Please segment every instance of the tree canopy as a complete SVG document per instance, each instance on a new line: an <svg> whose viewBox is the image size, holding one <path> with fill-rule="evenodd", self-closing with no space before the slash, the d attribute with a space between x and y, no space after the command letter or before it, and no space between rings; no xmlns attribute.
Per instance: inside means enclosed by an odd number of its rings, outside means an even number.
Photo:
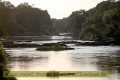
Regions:
<svg viewBox="0 0 120 80"><path fill-rule="evenodd" d="M89 11L81 10L73 12L72 13L69 17L68 20L67 28L71 29L74 33L74 36L77 37L83 38L85 37L89 37L90 40L92 36L95 39L99 38L104 39L102 38L113 37L120 37L120 3L119 1L111 0L107 0L109 1L104 1L96 5L97 6L93 8L88 10ZM101 34L101 37L100 36Z"/></svg>
<svg viewBox="0 0 120 80"><path fill-rule="evenodd" d="M11 35L11 36L16 35L49 35L55 32L55 30L52 26L52 22L49 14L47 11L48 10L42 10L38 8L35 8L30 5L27 3L22 3L20 4L16 7L8 1L0 1L0 36Z"/></svg>
<svg viewBox="0 0 120 80"><path fill-rule="evenodd" d="M53 17L52 22L53 26L56 30L58 33L63 33L67 24L67 20L69 20L67 18L59 19L54 19Z"/></svg>

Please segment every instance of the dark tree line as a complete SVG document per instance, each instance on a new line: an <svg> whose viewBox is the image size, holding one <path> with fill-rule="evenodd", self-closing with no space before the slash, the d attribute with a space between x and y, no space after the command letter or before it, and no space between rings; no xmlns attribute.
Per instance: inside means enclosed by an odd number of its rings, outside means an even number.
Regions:
<svg viewBox="0 0 120 80"><path fill-rule="evenodd" d="M109 1L104 1L98 4L97 5L97 6L87 11L81 9L81 10L73 12L69 17L68 19L68 23L66 28L69 29L70 29L74 32L74 36L77 37L81 38L82 40L82 38L93 39L104 39L110 37L120 37L120 3L119 1L111 0L107 0Z"/></svg>
<svg viewBox="0 0 120 80"><path fill-rule="evenodd" d="M55 30L52 26L52 22L50 16L47 11L48 10L43 10L36 8L33 7L27 3L22 3L20 4L16 7L14 7L14 5L7 1L0 1L0 36L11 35L9 36L18 35L44 35L42 34L47 35L49 35L55 32Z"/></svg>
<svg viewBox="0 0 120 80"><path fill-rule="evenodd" d="M54 19L53 17L52 22L53 26L56 30L58 33L62 33L65 32L65 28L67 25L67 21L68 19L67 18L59 19Z"/></svg>

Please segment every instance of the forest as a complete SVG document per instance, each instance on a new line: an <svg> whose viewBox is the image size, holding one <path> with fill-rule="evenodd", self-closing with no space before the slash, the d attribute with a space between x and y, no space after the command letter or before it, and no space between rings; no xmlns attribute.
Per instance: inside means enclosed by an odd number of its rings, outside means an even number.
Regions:
<svg viewBox="0 0 120 80"><path fill-rule="evenodd" d="M26 36L43 35L50 35L55 33L55 29L52 26L52 22L49 14L47 10L42 10L38 8L35 8L30 5L27 3L22 3L20 4L16 7L8 1L0 1L0 36L24 36L22 35Z"/></svg>
<svg viewBox="0 0 120 80"><path fill-rule="evenodd" d="M38 8L32 7L34 6L27 4L29 3L22 3L15 7L13 4L8 1L4 1L0 0L0 38L4 36L31 36L54 35L58 33L65 32L69 32L73 33L73 37L76 38L86 40L97 40L94 42L85 42L83 43L70 40L72 41L70 42L58 42L60 45L53 43L47 44L42 45L35 50L38 50L45 49L46 51L49 50L57 50L60 48L61 50L70 49L75 49L70 47L66 48L68 47L64 44L72 43L73 45L73 43L77 46L87 46L87 48L84 47L86 55L88 53L87 50L89 45L93 46L97 46L96 48L94 47L96 52L98 48L102 48L97 45L103 46L103 47L103 49L100 49L102 56L95 57L97 58L101 57L99 62L96 64L101 65L102 65L102 69L108 65L111 69L108 68L108 70L112 70L113 68L111 67L115 66L120 65L119 55L114 55L118 58L111 56L112 54L108 55L107 58L102 55L104 55L103 52L105 50L104 48L108 49L107 53L111 52L108 50L111 49L113 48L108 48L104 47L105 46L111 46L120 45L120 0L116 1L117 0L111 0L103 1L97 4L96 7L94 7L88 10L81 9L77 11L72 12L70 16L66 18L60 19L51 19L51 18L47 10L42 10ZM7 41L5 42L4 41L0 42L0 80L16 80L16 78L3 78L3 71L9 71L9 69L7 67L7 61L10 56L4 49L4 44L1 43L5 43L11 47L15 45L14 42L10 43L8 39L8 42ZM76 50L79 50L80 53L83 53L81 47L80 49L76 47ZM67 60L65 58L69 58L65 56L63 58L63 60ZM61 59L61 56L57 55L57 57ZM78 55L77 56L73 59L78 59ZM19 45L21 45L22 44L17 44L17 49ZM111 39L111 41L107 41L107 39ZM83 59L85 57L81 56L79 56ZM23 47L25 47L26 44L22 46ZM94 51L93 47L88 50L93 49ZM57 51L54 53L56 54L58 52ZM72 54L75 52L73 51L71 54ZM61 47L62 44L64 47L63 49L63 46ZM113 52L114 53L115 51L113 50ZM78 54L79 53L77 53L74 55ZM37 59L40 58L39 56ZM114 49L116 49L115 46ZM89 58L88 58L89 60L91 59ZM112 40L115 39L117 40ZM32 46L34 45L33 43ZM50 45L52 44L53 46Z"/></svg>
<svg viewBox="0 0 120 80"><path fill-rule="evenodd" d="M57 32L58 33L64 33L65 32L65 28L67 25L68 19L66 18L61 19L57 19L53 18L52 21L53 26Z"/></svg>
<svg viewBox="0 0 120 80"><path fill-rule="evenodd" d="M68 30L72 30L74 34L74 37L76 37L80 39L95 40L100 40L108 38L116 38L114 37L120 38L120 3L119 1L111 0L106 0L108 1L104 1L97 4L96 7L92 8L87 11L83 9L81 9L78 11L76 11L72 12L72 13L68 18L67 26L66 29Z"/></svg>
<svg viewBox="0 0 120 80"><path fill-rule="evenodd" d="M54 17L52 20L47 10L42 10L38 8L35 8L30 5L27 3L22 3L20 4L16 7L8 1L0 1L0 36L33 36L48 35L52 35L58 33L65 32L71 32L73 33L73 37L76 37L80 39L97 40L99 40L111 37L120 37L120 1L110 0L106 0L108 1L103 1L97 4L96 7L94 7L88 10L81 9L77 11L72 12L71 15L66 18L60 19L55 19Z"/></svg>

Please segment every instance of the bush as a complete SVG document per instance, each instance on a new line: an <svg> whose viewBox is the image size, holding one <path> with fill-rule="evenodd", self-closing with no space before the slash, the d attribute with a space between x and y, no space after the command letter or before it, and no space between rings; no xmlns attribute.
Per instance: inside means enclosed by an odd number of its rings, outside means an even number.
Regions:
<svg viewBox="0 0 120 80"><path fill-rule="evenodd" d="M8 56L6 52L5 52L1 43L0 44L0 64L4 65L5 66L7 62L7 56Z"/></svg>
<svg viewBox="0 0 120 80"><path fill-rule="evenodd" d="M16 80L16 78L12 77L14 78L3 78L3 71L9 71L7 68L6 63L7 65L7 59L8 55L4 50L2 44L0 42L0 80Z"/></svg>
<svg viewBox="0 0 120 80"><path fill-rule="evenodd" d="M62 46L58 44L54 44L56 45L46 46L41 46L36 49L36 50L41 51L55 51L64 50L66 49Z"/></svg>
<svg viewBox="0 0 120 80"><path fill-rule="evenodd" d="M43 46L39 47L35 50L42 51L47 51L51 50L50 47L46 46Z"/></svg>
<svg viewBox="0 0 120 80"><path fill-rule="evenodd" d="M64 50L64 47L57 44L53 46L52 45L51 50L57 50L55 51L60 50Z"/></svg>

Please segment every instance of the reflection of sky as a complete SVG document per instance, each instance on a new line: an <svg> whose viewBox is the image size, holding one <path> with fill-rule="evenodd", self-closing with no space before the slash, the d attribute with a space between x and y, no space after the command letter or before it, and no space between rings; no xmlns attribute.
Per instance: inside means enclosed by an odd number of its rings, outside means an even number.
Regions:
<svg viewBox="0 0 120 80"><path fill-rule="evenodd" d="M76 46L72 44L70 44L68 45L75 48L75 50L57 51L36 51L35 48L6 48L6 50L13 58L16 57L26 57L25 59L23 58L22 61L18 60L16 60L12 59L9 65L8 63L8 66L12 66L9 68L12 70L26 70L28 71L33 70L37 71L43 70L41 71L47 70L45 71L54 70L62 70L71 71L69 70L78 71L93 71L100 70L98 66L101 66L95 63L99 61L103 61L104 60L100 60L101 56L104 58L109 58L119 56L113 53L117 53L118 50L119 52L120 47L118 46L113 47L111 46L101 46L97 47L91 46ZM70 79L68 78L66 79L60 78L60 80L92 80L110 80L113 79L113 78L110 79L111 76L114 75L115 79L114 77L114 80L118 80L117 75L118 75L116 72L116 74L112 74L109 78L99 78L100 79L93 78L95 79L87 78ZM37 80L35 79L26 79L29 80ZM42 79L43 80L49 80L47 79ZM38 79L38 80L42 80L40 79ZM21 78L20 80L22 80Z"/></svg>

